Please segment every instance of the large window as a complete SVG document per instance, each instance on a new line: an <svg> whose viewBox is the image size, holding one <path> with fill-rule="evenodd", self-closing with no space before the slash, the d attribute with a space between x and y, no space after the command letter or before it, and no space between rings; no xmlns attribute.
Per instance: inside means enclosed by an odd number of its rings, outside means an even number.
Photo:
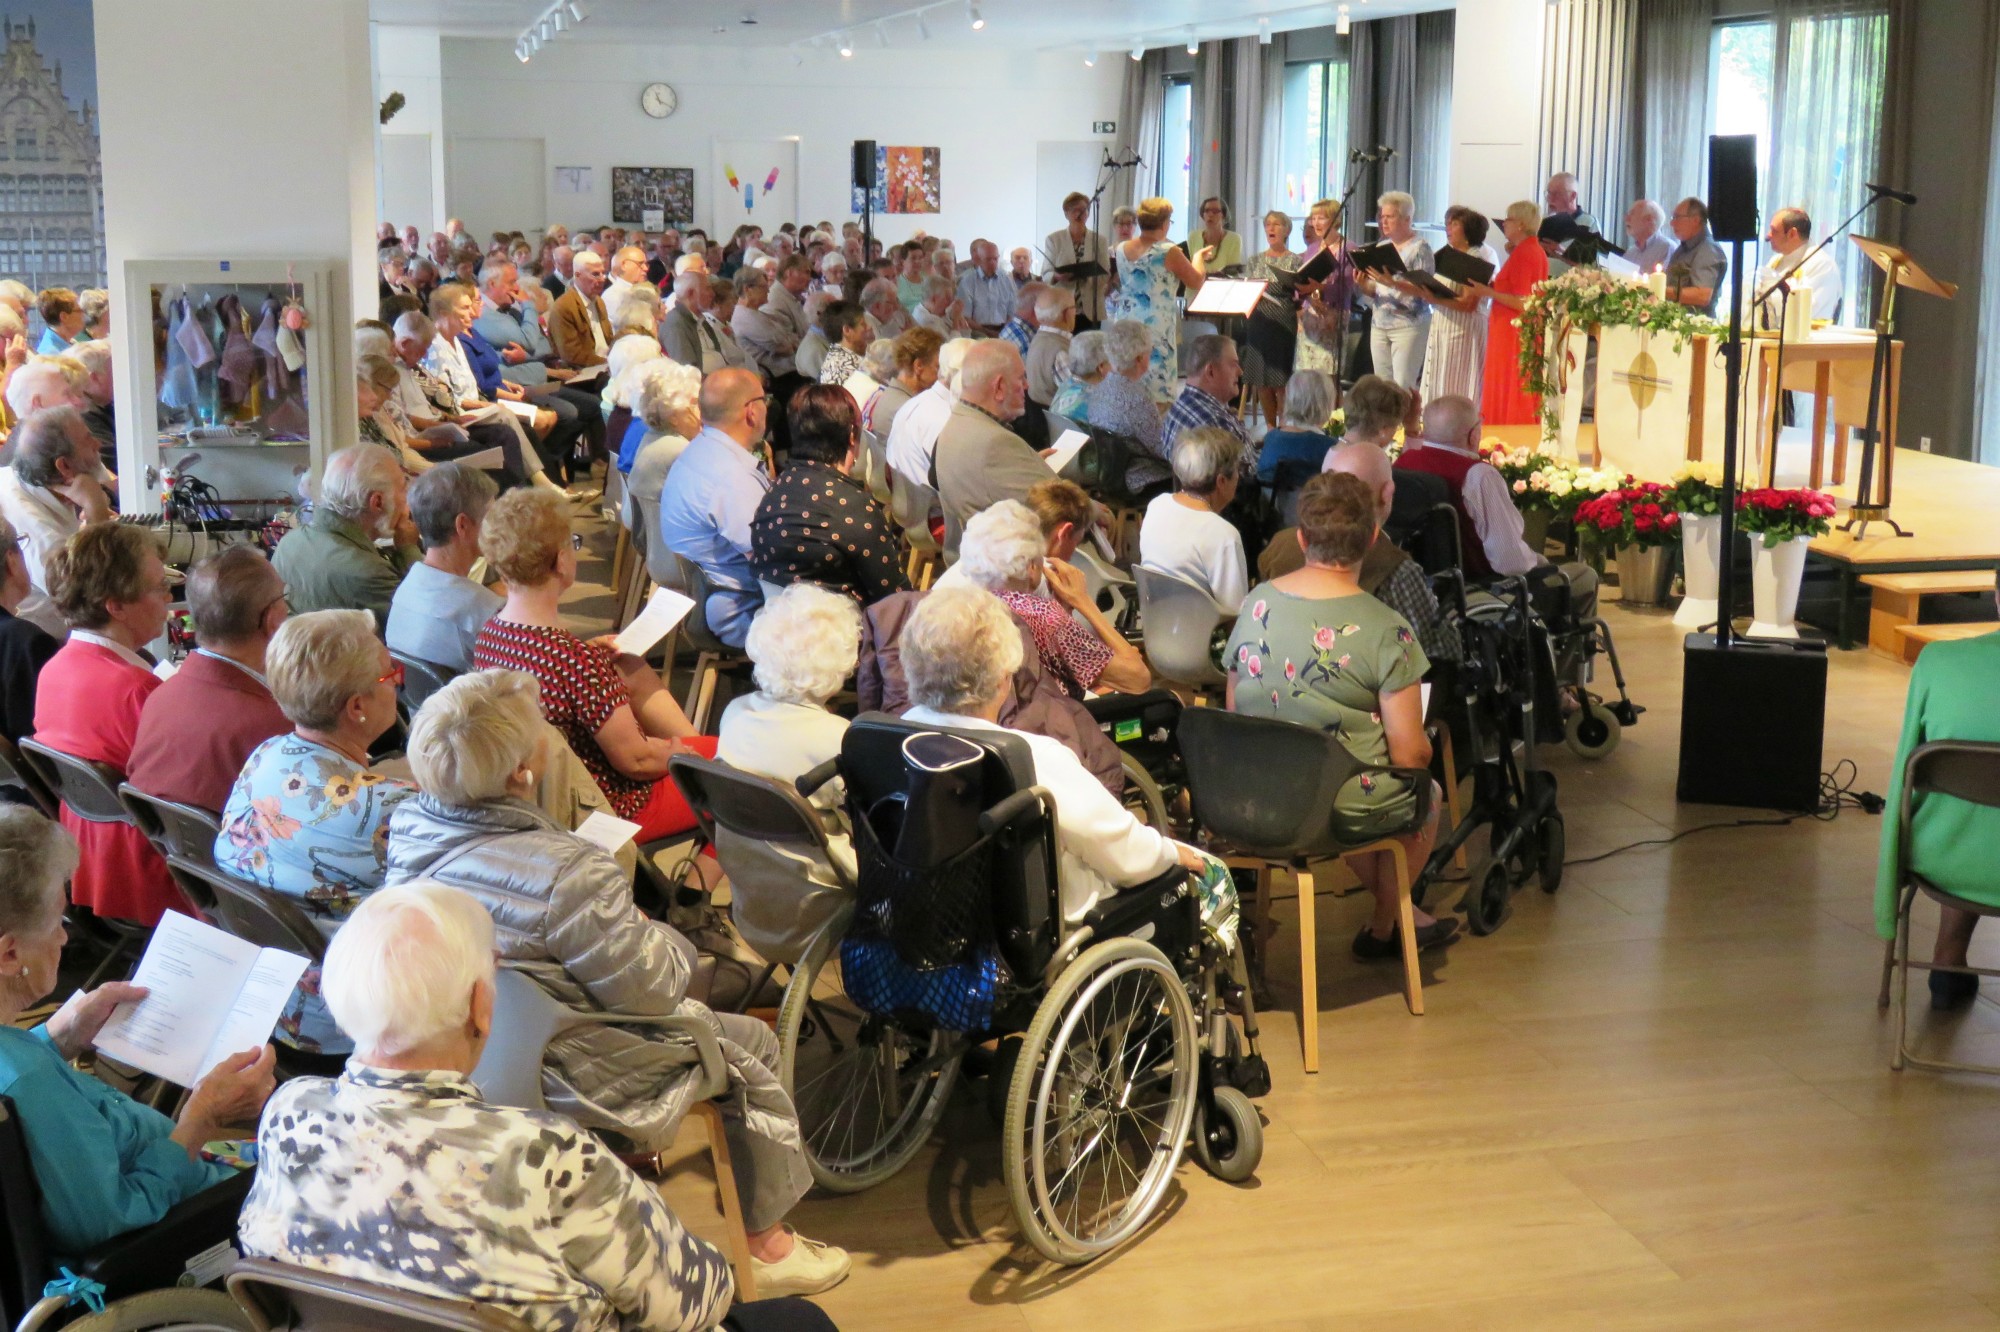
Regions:
<svg viewBox="0 0 2000 1332"><path fill-rule="evenodd" d="M1710 104L1708 118L1712 135L1755 134L1758 138L1758 179L1768 179L1774 73L1775 24L1767 21L1716 24L1710 46Z"/></svg>
<svg viewBox="0 0 2000 1332"><path fill-rule="evenodd" d="M1301 221L1313 202L1325 197L1338 197L1344 183L1342 176L1347 134L1348 67L1344 61L1309 61L1286 66L1283 91L1280 156L1279 206ZM1295 244L1303 244L1302 238L1295 236Z"/></svg>
<svg viewBox="0 0 2000 1332"><path fill-rule="evenodd" d="M1182 76L1168 76L1163 101L1160 142L1157 155L1157 190L1174 205L1173 230L1184 232L1199 225L1191 204L1191 131L1192 95L1191 78Z"/></svg>

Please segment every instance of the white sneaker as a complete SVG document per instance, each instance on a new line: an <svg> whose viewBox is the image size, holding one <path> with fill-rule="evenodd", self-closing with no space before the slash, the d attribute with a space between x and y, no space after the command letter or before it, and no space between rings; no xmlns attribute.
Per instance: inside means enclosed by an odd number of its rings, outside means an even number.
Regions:
<svg viewBox="0 0 2000 1332"><path fill-rule="evenodd" d="M758 1299L813 1295L830 1289L844 1281L851 1270L851 1259L846 1250L793 1233L793 1249L781 1260L769 1264L752 1256L751 1265Z"/></svg>

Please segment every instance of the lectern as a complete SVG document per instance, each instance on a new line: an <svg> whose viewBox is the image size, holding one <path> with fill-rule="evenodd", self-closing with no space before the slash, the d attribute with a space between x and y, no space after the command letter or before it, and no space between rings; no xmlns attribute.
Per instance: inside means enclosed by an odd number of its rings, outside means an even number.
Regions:
<svg viewBox="0 0 2000 1332"><path fill-rule="evenodd" d="M1952 300L1957 285L1929 275L1904 248L1878 239L1854 235L1853 241L1886 275L1875 329L1876 338L1861 464L1852 509L1841 529L1860 540L1871 522L1886 522L1899 538L1910 535L1888 516L1893 480L1893 448L1883 448L1885 422L1894 419L1895 403L1891 400L1888 384L1897 294L1902 287ZM1881 465L1879 487L1876 483L1875 465L1879 454Z"/></svg>

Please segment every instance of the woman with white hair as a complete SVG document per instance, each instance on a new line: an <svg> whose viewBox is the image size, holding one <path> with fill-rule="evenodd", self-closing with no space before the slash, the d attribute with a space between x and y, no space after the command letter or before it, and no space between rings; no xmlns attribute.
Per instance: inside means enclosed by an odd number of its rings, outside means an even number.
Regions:
<svg viewBox="0 0 2000 1332"><path fill-rule="evenodd" d="M646 432L639 418L636 396L640 375L647 365L667 359L656 334L636 330L616 339L608 352L602 401L607 421L607 438L616 441L616 466L629 475ZM622 420L624 428L613 434Z"/></svg>
<svg viewBox="0 0 2000 1332"><path fill-rule="evenodd" d="M1093 330L1074 335L1067 349L1065 374L1050 403L1050 411L1056 415L1081 424L1088 424L1088 393L1110 373L1110 363L1106 348L1106 336L1102 331Z"/></svg>
<svg viewBox="0 0 2000 1332"><path fill-rule="evenodd" d="M55 1254L80 1254L122 1233L157 1222L171 1207L205 1190L239 1178L234 1168L204 1158L203 1145L253 1118L273 1089L274 1052L262 1045L227 1056L196 1083L175 1121L74 1067L118 1005L142 1000L146 989L117 981L74 994L32 1031L20 1025L56 988L65 942L66 883L78 864L78 846L68 834L42 815L25 807L0 805L0 1095L9 1098L33 1168L40 1218ZM227 1241L232 1228L226 1220L212 1240ZM190 1236L189 1253L199 1246L199 1237Z"/></svg>
<svg viewBox="0 0 2000 1332"><path fill-rule="evenodd" d="M702 377L700 370L662 358L638 363L631 372L631 401L635 423L643 428L629 471L628 488L649 539L656 529L659 500L672 466L701 427L698 401Z"/></svg>
<svg viewBox="0 0 2000 1332"><path fill-rule="evenodd" d="M994 594L1031 634L1044 667L1073 699L1104 692L1137 693L1151 688L1151 671L1141 651L1117 632L1092 600L1080 570L1063 559L1048 559L1048 536L1034 510L1019 501L1003 500L968 520L957 563L938 584L971 584ZM1089 622L1088 627L1075 618L1080 613Z"/></svg>
<svg viewBox="0 0 2000 1332"><path fill-rule="evenodd" d="M1021 660L1021 640L1006 607L990 593L974 587L941 587L926 596L901 635L902 664L914 706L903 714L904 721L974 730L1006 731L1025 740L1033 757L1035 782L1053 795L1059 851L1058 877L1064 920L1076 924L1103 898L1157 878L1179 865L1197 873L1211 873L1209 858L1141 823L1089 773L1066 746L1045 736L1001 727L997 720Z"/></svg>
<svg viewBox="0 0 2000 1332"><path fill-rule="evenodd" d="M1175 442L1173 462L1177 491L1153 498L1145 513L1140 532L1140 564L1203 588L1226 618L1236 617L1248 587L1246 557L1239 530L1221 515L1236 495L1242 443L1231 431L1220 427L1201 427L1183 431Z"/></svg>
<svg viewBox="0 0 2000 1332"><path fill-rule="evenodd" d="M1298 369L1285 386L1283 408L1276 427L1268 431L1259 446L1257 479L1261 484L1281 489L1295 488L1320 471L1335 441L1326 431L1331 420L1338 388L1328 373L1315 369Z"/></svg>
<svg viewBox="0 0 2000 1332"><path fill-rule="evenodd" d="M1375 373L1406 389L1420 387L1431 320L1429 303L1400 289L1391 275L1378 269L1361 271L1357 285L1374 310L1370 345ZM1403 191L1388 191L1377 200L1381 241L1394 245L1406 271L1434 273L1433 247L1414 230L1414 198Z"/></svg>
<svg viewBox="0 0 2000 1332"><path fill-rule="evenodd" d="M370 747L397 722L397 691L403 672L377 637L373 619L366 612L333 610L296 615L286 620L270 643L266 660L267 685L293 730L265 741L252 751L228 796L214 850L220 869L297 900L322 933L332 935L365 897L383 884L389 821L393 810L414 793L411 786L370 768ZM309 1051L344 1052L349 1046L321 1007L309 977L288 1006L279 1026L288 1043Z"/></svg>
<svg viewBox="0 0 2000 1332"><path fill-rule="evenodd" d="M1135 451L1128 465L1127 487L1136 492L1161 483L1171 474L1167 464L1158 457L1163 423L1163 411L1146 386L1154 342L1152 330L1138 320L1114 319L1104 327L1104 349L1110 370L1086 393L1088 424L1120 434L1138 443L1144 452Z"/></svg>
<svg viewBox="0 0 2000 1332"><path fill-rule="evenodd" d="M539 1332L657 1328L697 1332L748 1310L759 1326L830 1330L825 1316L803 1301L779 1300L732 1306L733 1276L721 1252L685 1231L654 1188L561 1113L490 1104L470 1078L494 1030L495 923L471 893L432 882L415 882L386 890L364 905L328 950L325 986L328 1003L355 1038L358 1051L338 1078L294 1078L271 1101L259 1133L259 1170L239 1223L245 1254L436 1298L467 1300L511 1314Z"/></svg>
<svg viewBox="0 0 2000 1332"><path fill-rule="evenodd" d="M550 821L531 798L538 774L548 763L536 678L518 670L486 670L460 677L427 700L411 727L410 761L422 793L398 810L389 842L391 883L432 880L464 888L492 913L500 957L525 969L556 999L577 1012L633 1016L688 1015L705 1023L719 1039L730 1070L731 1091L722 1099L759 1286L767 1294L809 1294L837 1284L849 1270L845 1252L791 1234L782 1220L811 1184L794 1111L776 1075L778 1047L772 1028L752 1017L714 1013L688 996L696 949L668 924L648 918L634 903L630 880L606 851ZM692 1102L696 1073L682 1041L653 1029L591 1024L571 1029L545 1051L544 1082L551 1108L651 1153L667 1149Z"/></svg>

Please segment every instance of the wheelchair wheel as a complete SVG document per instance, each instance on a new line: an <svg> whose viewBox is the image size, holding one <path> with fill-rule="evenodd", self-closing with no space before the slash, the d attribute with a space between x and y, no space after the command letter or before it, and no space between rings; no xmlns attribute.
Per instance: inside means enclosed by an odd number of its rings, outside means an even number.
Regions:
<svg viewBox="0 0 2000 1332"><path fill-rule="evenodd" d="M851 1193L867 1189L895 1175L927 1141L949 1099L964 1050L952 1034L865 1012L838 988L838 937L831 930L821 935L795 970L779 1013L780 1077L798 1112L804 1144L815 1183L832 1193Z"/></svg>
<svg viewBox="0 0 2000 1332"><path fill-rule="evenodd" d="M1027 1239L1047 1260L1076 1266L1110 1251L1135 1235L1158 1209L1186 1148L1195 1111L1197 1034L1194 1010L1183 982L1157 948L1134 938L1113 938L1091 947L1065 969L1039 1005L1016 1062L1003 1135L1003 1165L1011 1202Z"/></svg>
<svg viewBox="0 0 2000 1332"><path fill-rule="evenodd" d="M1578 756L1587 759L1601 759L1617 748L1622 736L1621 724L1612 710L1599 702L1593 700L1567 718L1564 725L1564 737L1567 747Z"/></svg>
<svg viewBox="0 0 2000 1332"><path fill-rule="evenodd" d="M1233 1185L1252 1179L1261 1160L1263 1145L1263 1126L1255 1106L1245 1094L1232 1086L1216 1087L1210 1101L1198 1101L1190 1149L1198 1164L1213 1177Z"/></svg>
<svg viewBox="0 0 2000 1332"><path fill-rule="evenodd" d="M1549 813L1538 826L1537 833L1540 884L1545 893L1554 894L1561 887L1566 851L1566 837L1564 821L1560 813Z"/></svg>
<svg viewBox="0 0 2000 1332"><path fill-rule="evenodd" d="M1497 929L1505 912L1512 882L1507 864L1501 861L1494 861L1489 863L1476 888L1465 900L1468 926L1475 935L1485 936Z"/></svg>

